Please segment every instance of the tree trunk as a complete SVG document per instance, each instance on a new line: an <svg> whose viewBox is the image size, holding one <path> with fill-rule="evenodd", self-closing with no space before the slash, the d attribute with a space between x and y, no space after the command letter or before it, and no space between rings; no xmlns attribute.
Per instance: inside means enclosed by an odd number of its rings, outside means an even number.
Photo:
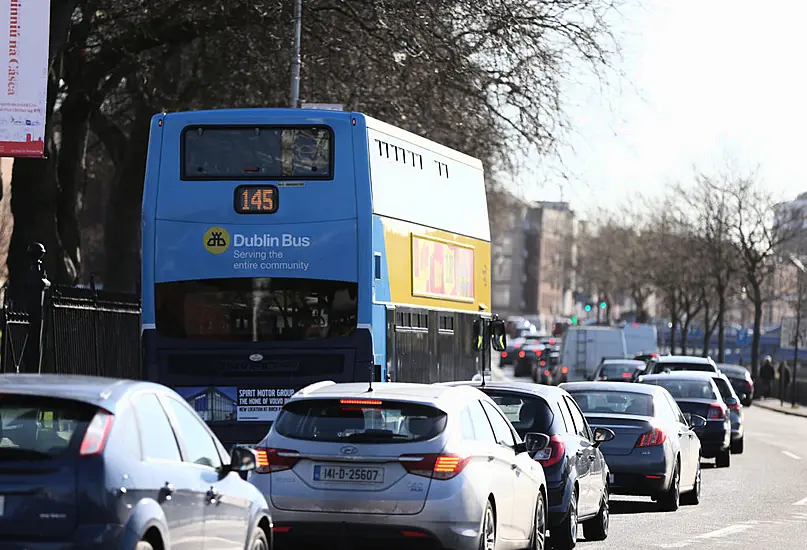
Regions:
<svg viewBox="0 0 807 550"><path fill-rule="evenodd" d="M688 332L691 322L691 318L688 314L686 319L682 325L681 330L681 350L683 355L688 355L687 345L688 341Z"/></svg>
<svg viewBox="0 0 807 550"><path fill-rule="evenodd" d="M725 289L718 289L718 363L723 363L725 360L725 314L726 308Z"/></svg>
<svg viewBox="0 0 807 550"><path fill-rule="evenodd" d="M137 288L140 277L140 230L142 195L151 118L155 111L143 102L136 101L134 118L131 123L127 150L118 179L111 192L105 227L104 244L106 258L104 281L105 288L112 290L132 292Z"/></svg>
<svg viewBox="0 0 807 550"><path fill-rule="evenodd" d="M671 321L670 340L670 353L675 355L676 345L676 333L678 326L678 309L676 305L677 303L677 298L673 295L672 299L670 299L669 308L670 317Z"/></svg>
<svg viewBox="0 0 807 550"><path fill-rule="evenodd" d="M702 357L708 357L711 345L711 338L714 332L714 324L711 319L711 308L708 302L704 300L704 327L703 348Z"/></svg>
<svg viewBox="0 0 807 550"><path fill-rule="evenodd" d="M762 292L759 284L752 282L750 285L752 292L752 299L754 307L754 320L752 337L751 354L752 376L753 380L756 381L759 373L759 359L761 332L761 327L763 312L763 305Z"/></svg>

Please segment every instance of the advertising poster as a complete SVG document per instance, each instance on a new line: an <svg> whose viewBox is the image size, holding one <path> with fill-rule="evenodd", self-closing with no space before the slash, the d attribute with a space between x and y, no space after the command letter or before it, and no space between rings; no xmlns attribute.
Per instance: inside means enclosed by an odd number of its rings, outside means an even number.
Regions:
<svg viewBox="0 0 807 550"><path fill-rule="evenodd" d="M200 416L204 421L209 423L238 421L273 422L277 417L282 407L297 390L286 388L275 388L204 386L196 387L180 387L175 389Z"/></svg>
<svg viewBox="0 0 807 550"><path fill-rule="evenodd" d="M459 301L474 301L474 249L412 235L412 295L417 296L431 297Z"/></svg>
<svg viewBox="0 0 807 550"><path fill-rule="evenodd" d="M46 117L50 0L3 0L0 4L0 21L5 39L0 57L4 65L4 81L0 87L0 157L44 157L44 137Z"/></svg>

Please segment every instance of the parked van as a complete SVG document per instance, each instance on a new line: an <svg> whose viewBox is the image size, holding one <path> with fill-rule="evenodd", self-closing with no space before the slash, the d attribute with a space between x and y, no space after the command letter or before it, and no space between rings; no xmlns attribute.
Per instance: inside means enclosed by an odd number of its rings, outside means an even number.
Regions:
<svg viewBox="0 0 807 550"><path fill-rule="evenodd" d="M656 326L651 324L629 323L624 326L625 339L626 343L628 356L633 357L640 354L649 354L658 353L658 334Z"/></svg>
<svg viewBox="0 0 807 550"><path fill-rule="evenodd" d="M603 358L627 358L628 355L624 330L620 328L595 326L574 326L569 328L563 340L561 355L561 363L563 367L568 367L567 381L574 381L586 380L588 376L593 373Z"/></svg>

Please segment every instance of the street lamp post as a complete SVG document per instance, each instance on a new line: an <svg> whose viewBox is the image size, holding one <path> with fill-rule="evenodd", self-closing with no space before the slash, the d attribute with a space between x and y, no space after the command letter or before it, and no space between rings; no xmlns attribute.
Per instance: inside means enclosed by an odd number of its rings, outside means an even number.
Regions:
<svg viewBox="0 0 807 550"><path fill-rule="evenodd" d="M302 10L302 0L295 0L294 24L295 26L292 58L291 79L290 108L299 108L300 77L301 67L301 32Z"/></svg>
<svg viewBox="0 0 807 550"><path fill-rule="evenodd" d="M797 407L797 375L799 363L799 347L801 331L801 319L803 296L803 276L805 272L805 266L799 259L792 255L790 257L791 263L798 269L797 280L797 293L796 320L794 350L794 357L793 374L791 382L792 386L792 407Z"/></svg>

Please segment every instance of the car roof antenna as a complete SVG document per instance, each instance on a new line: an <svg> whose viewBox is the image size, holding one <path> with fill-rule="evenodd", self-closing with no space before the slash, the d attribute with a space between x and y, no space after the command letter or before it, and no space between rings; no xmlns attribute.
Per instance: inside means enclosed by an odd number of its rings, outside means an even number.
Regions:
<svg viewBox="0 0 807 550"><path fill-rule="evenodd" d="M369 366L369 386L367 392L374 392L373 388L374 372L374 364L371 363Z"/></svg>

